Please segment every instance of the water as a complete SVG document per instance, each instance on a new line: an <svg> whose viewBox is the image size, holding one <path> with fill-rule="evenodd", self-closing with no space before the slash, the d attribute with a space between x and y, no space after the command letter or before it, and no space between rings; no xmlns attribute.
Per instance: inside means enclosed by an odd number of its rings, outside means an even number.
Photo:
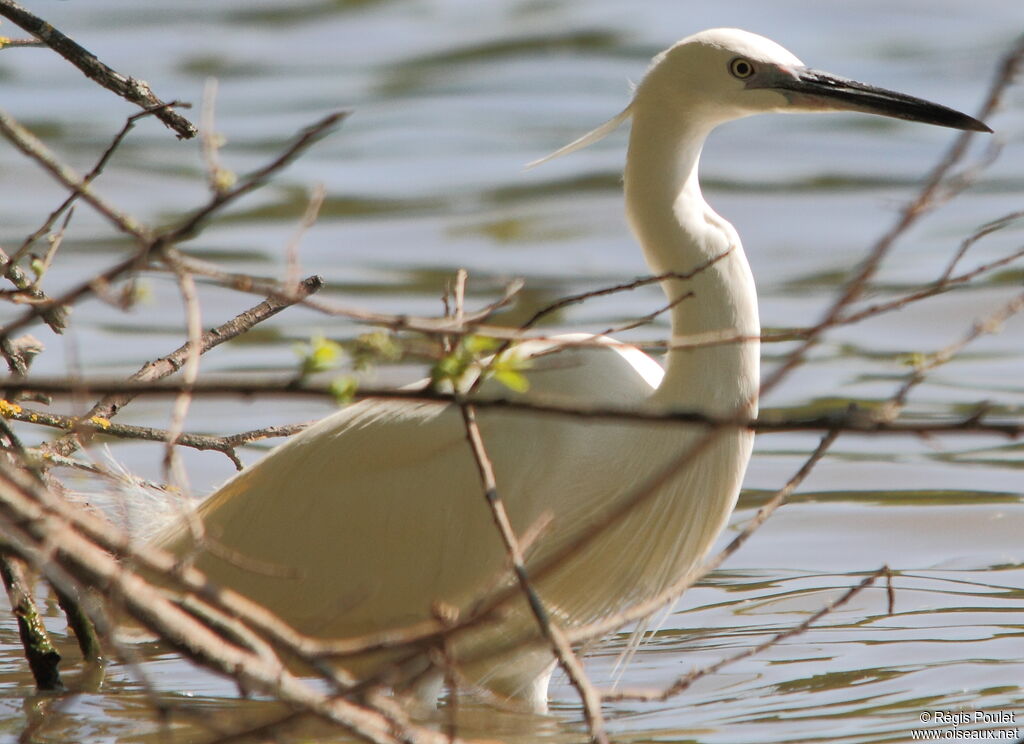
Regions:
<svg viewBox="0 0 1024 744"><path fill-rule="evenodd" d="M622 281L646 271L622 219L619 183L625 134L524 175L520 167L619 112L651 55L684 34L713 25L737 25L775 38L813 65L971 110L980 101L998 56L1021 30L1021 11L1011 2L934 0L832 4L732 2L726 7L654 0L630 3L598 1L180 2L168 10L122 0L96 0L35 8L111 65L148 81L160 96L200 102L207 77L219 78L216 113L226 167L245 173L273 156L297 129L339 107L355 111L340 131L189 244L189 251L239 270L277 277L312 183L322 182L328 195L319 223L302 239L302 269L325 275L329 298L384 312L437 313L445 279L461 266L470 270L470 304L485 304L514 276L528 280L523 305L505 318L510 324L558 296ZM615 736L625 741L703 742L904 741L924 710L1024 711L1020 655L1024 601L1020 444L976 435L932 439L844 437L786 506L722 569L686 596L624 674L629 687L654 687L793 626L884 563L895 570L895 614L887 615L884 589L872 588L804 634L723 670L666 703L621 703L606 707ZM712 136L702 165L707 197L740 230L759 283L763 324L770 329L800 326L819 316L849 271L885 229L953 135L943 130L854 116L760 118L731 124ZM968 289L830 333L805 365L763 403L816 409L887 399L907 375L906 354L942 349L1021 287L1020 268L988 276ZM50 622L69 659L69 682L87 692L59 698L33 696L10 617L0 624L0 737L40 742L160 740L159 729L136 675L114 663L100 688L75 676L74 651L53 604ZM89 167L131 109L45 50L5 50L0 57L5 107L81 171ZM982 224L1020 207L1024 97L1017 88L992 122L1006 149L970 192L915 226L884 264L872 299L881 300L936 277L961 239ZM123 374L180 344L182 321L173 283L151 275L148 303L127 315L94 300L80 306L65 339L36 328L47 347L35 371L61 375L72 363L93 374ZM144 221L160 225L206 198L199 151L149 120L141 124L97 185L101 194ZM912 410L947 416L985 400L1020 411L1023 322L1017 318L930 376L911 398ZM262 701L236 702L236 689L155 648L143 648L141 668L177 712L172 718L184 740L202 741L273 712ZM258 374L295 365L292 344L320 330L343 341L366 329L294 308L267 324L257 343L230 343L203 357L204 371ZM8 147L0 148L0 237L9 249L61 199L58 188ZM563 680L554 685L555 716L545 721L466 709L466 734L529 741L578 741L580 710L573 690ZM82 207L45 288L52 294L124 256L125 244ZM797 469L817 440L811 434L761 435L733 531ZM307 400L250 405L228 399L194 404L187 428L222 433L316 417L330 408ZM598 330L657 308L661 296L651 288L573 307L558 315L553 327ZM221 455L188 453L189 478L200 494L231 473ZM1020 247L1019 223L973 246L964 266L990 261ZM251 303L247 298L206 286L202 295L204 322L212 326ZM115 447L115 456L143 475L159 477L159 448L134 444ZM166 425L166 404L139 401L118 417L126 423ZM595 681L605 685L624 638L616 638L589 659ZM409 363L378 367L371 382L405 383L421 370ZM636 340L658 340L666 329L661 323L631 333ZM764 351L769 368L789 347L770 344ZM298 728L282 739L321 736Z"/></svg>

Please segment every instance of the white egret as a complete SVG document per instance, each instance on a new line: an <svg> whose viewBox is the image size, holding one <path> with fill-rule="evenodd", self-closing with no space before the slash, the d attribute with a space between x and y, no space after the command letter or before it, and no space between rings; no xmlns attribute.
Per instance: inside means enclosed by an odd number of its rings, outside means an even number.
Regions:
<svg viewBox="0 0 1024 744"><path fill-rule="evenodd" d="M207 537L198 543L181 523L162 533L157 542L193 560L210 578L264 604L303 632L327 638L395 628L430 617L436 601L465 611L507 571L507 558L488 508L458 408L436 403L365 401L345 408L297 435L227 482L197 510ZM698 161L706 135L723 122L762 112L860 111L960 129L990 131L983 123L947 107L809 69L776 42L736 29L713 29L687 37L655 58L625 112L555 155L585 146L632 118L625 172L626 214L652 271L686 273L709 263L690 279L662 282L669 301L693 293L671 309L672 340L718 333L749 340L668 352L665 368L638 350L603 340L538 356L529 372L529 399L573 405L647 406L659 410L693 410L715 415L755 414L759 380L759 323L754 282L735 229L704 201L698 181ZM527 566L538 565L597 523L637 487L706 435L706 429L639 422L581 419L485 409L478 412L482 431L514 529L521 535L548 513L550 521L528 551ZM750 430L718 430L713 441L639 505L535 583L554 622L570 628L603 618L653 596L698 563L723 528L737 497L753 444ZM499 621L462 636L452 650L463 676L489 689L543 711L553 658L522 601ZM351 661L356 674L372 671L388 660L380 655ZM549 352L561 346L559 340L524 344L519 353ZM531 643L511 654L507 648L526 639ZM508 394L494 383L482 393ZM280 569L268 575L257 564Z"/></svg>

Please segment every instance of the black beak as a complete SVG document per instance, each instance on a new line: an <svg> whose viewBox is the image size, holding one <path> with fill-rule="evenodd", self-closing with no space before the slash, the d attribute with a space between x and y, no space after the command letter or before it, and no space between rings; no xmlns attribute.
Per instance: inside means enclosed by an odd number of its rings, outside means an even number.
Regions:
<svg viewBox="0 0 1024 744"><path fill-rule="evenodd" d="M993 132L986 124L968 115L938 104L914 97L807 68L783 68L778 76L773 76L769 87L782 91L795 106L811 109L853 110L957 129L984 132Z"/></svg>

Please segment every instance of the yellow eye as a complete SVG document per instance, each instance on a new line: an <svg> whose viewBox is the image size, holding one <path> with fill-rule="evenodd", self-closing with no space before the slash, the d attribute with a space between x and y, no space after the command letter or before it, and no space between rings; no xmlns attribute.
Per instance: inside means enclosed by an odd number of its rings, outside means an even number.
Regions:
<svg viewBox="0 0 1024 744"><path fill-rule="evenodd" d="M749 78L755 71L753 64L745 58L737 57L732 60L729 64L729 72L735 77L741 79Z"/></svg>

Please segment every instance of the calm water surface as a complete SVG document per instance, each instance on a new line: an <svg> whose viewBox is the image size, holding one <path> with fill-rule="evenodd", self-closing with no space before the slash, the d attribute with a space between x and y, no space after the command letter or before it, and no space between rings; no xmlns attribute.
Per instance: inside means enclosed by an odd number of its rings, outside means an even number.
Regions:
<svg viewBox="0 0 1024 744"><path fill-rule="evenodd" d="M303 269L324 275L332 298L377 311L435 314L446 278L460 266L470 270L470 302L483 305L513 276L528 280L523 305L505 318L511 324L550 299L646 273L622 216L619 183L625 134L526 174L520 168L621 110L651 55L683 35L709 26L736 25L773 37L815 66L972 110L980 103L998 57L1024 27L1018 3L993 0L830 3L736 1L728 4L658 1L433 0L179 3L163 7L125 0L33 4L35 9L119 70L147 79L162 97L199 101L207 78L219 79L216 112L226 166L243 173L270 158L296 130L338 107L355 111L340 131L188 246L195 254L276 277L311 185L323 182L328 196L319 222L302 240ZM884 563L897 571L895 614L887 615L884 589L870 589L804 634L710 676L668 703L609 705L614 735L624 741L696 742L905 741L924 710L1014 711L1024 737L1024 542L1020 443L965 436L934 440L842 438L788 504L720 571L687 595L625 671L623 684L653 688L792 627ZM729 125L714 135L705 151L703 176L709 201L738 227L758 279L763 324L770 329L805 325L815 319L951 139L949 131L857 116L757 118ZM964 291L834 332L763 405L815 408L887 399L907 375L906 354L940 349L1021 288L1021 268L1004 270ZM0 615L0 737L38 741L165 741L136 673L114 664L100 687L69 672L69 683L92 691L56 698L33 696L10 617ZM3 105L79 169L87 169L131 110L44 50L4 50L0 56ZM962 238L988 221L1024 206L1024 95L1018 87L992 122L1006 149L971 190L912 229L883 267L873 300L936 278ZM96 301L80 306L67 338L36 331L47 346L36 371L60 375L73 363L92 374L124 374L182 342L175 285L155 275L147 279L151 301L127 316ZM142 220L161 224L205 198L199 150L150 121L142 124L99 182L100 192ZM1024 323L1015 319L933 374L910 400L914 411L946 416L985 399L1017 410L1024 400ZM141 673L181 712L172 717L181 741L203 741L274 711L161 650L142 647ZM293 343L319 331L344 341L366 330L302 310L289 310L250 341L227 344L203 358L204 371L256 375L294 365ZM7 247L32 230L61 199L58 189L7 146L0 149L0 238ZM466 734L523 741L578 741L582 732L576 695L561 680L550 720L464 710ZM53 294L124 255L126 244L81 207L46 288ZM738 527L801 465L816 436L761 435L734 524ZM305 401L254 405L205 400L191 408L189 430L225 433L323 415L329 407ZM653 287L571 308L551 327L596 330L651 312L662 298ZM220 455L187 453L191 486L203 494L232 471ZM970 267L1018 249L1024 236L1017 224L975 245L966 262ZM204 323L214 325L246 306L247 298L208 287L203 292ZM159 477L159 451L125 444L114 455L140 474ZM616 638L589 658L594 679L607 686L625 638ZM120 416L124 422L165 425L166 405L139 401ZM405 383L422 371L406 363L375 370L374 383ZM54 606L52 626L73 664L75 653ZM663 323L632 332L636 340L658 340L666 330ZM763 351L769 368L788 348L772 344ZM283 740L318 738L323 732L295 730Z"/></svg>

